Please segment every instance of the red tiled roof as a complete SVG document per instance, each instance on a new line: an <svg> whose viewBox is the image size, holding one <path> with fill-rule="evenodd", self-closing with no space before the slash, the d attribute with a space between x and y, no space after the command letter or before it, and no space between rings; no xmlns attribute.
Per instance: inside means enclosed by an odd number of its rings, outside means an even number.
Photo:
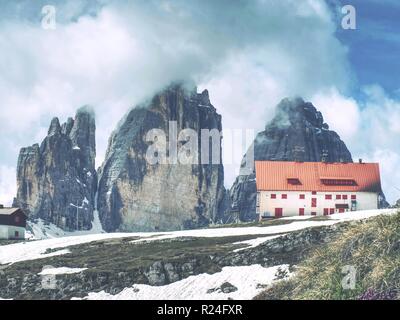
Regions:
<svg viewBox="0 0 400 320"><path fill-rule="evenodd" d="M335 163L313 162L297 162L275 161L255 161L256 180L257 190L276 191L339 191L344 191L355 192L360 191L381 192L381 185L379 167L379 163ZM324 179L327 180L354 180L355 184L345 185L330 185L322 183ZM300 179L300 184L289 184L287 179L296 179Z"/></svg>

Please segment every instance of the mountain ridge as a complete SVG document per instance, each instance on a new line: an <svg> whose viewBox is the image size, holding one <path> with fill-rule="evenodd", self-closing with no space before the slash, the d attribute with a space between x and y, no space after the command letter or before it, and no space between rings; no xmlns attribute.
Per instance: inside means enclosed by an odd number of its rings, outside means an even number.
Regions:
<svg viewBox="0 0 400 320"><path fill-rule="evenodd" d="M243 174L243 168L254 167L254 163L246 164L246 153L242 160L241 171L229 191L224 188L224 170L222 162L222 147L219 143L219 164L201 164L201 147L196 164L149 164L146 157L150 144L145 135L154 128L166 132L166 142L170 140L171 132L176 135L184 129L193 129L198 137L197 143L199 147L202 142L200 131L205 129L222 131L222 118L211 103L207 89L198 94L196 87L177 82L161 90L150 99L127 112L110 136L105 159L101 167L96 171L93 165L96 153L95 132L95 117L92 109L84 106L78 110L75 119L69 118L62 126L57 118L53 118L49 127L48 134L41 144L21 149L18 162L18 191L14 204L26 210L31 219L41 219L67 231L90 230L97 209L103 227L107 232L118 231L147 231L174 230L203 227L216 223L230 223L236 221L255 221L257 217L255 208L256 190L254 171ZM353 162L351 153L335 131L330 130L321 113L313 104L298 97L284 99L277 105L274 117L256 137L251 148L247 152L254 152L254 160ZM176 141L178 149L189 142ZM176 126L175 131L170 131L170 125L174 122ZM385 201L382 193L382 208ZM61 182L66 177L67 183Z"/></svg>

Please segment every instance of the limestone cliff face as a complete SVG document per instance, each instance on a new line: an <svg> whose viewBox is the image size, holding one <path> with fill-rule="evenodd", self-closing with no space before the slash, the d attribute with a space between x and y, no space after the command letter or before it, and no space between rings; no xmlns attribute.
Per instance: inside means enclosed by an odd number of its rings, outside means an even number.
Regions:
<svg viewBox="0 0 400 320"><path fill-rule="evenodd" d="M335 162L352 162L352 157L344 142L340 138L336 132L329 130L329 126L325 123L322 115L310 102L306 102L300 98L285 99L280 102L276 109L276 114L272 121L267 125L264 131L258 133L254 141L254 160L268 160L318 162L320 161ZM229 211L238 215L242 221L250 221L256 219L256 193L255 176L254 173L249 175L239 175L230 190L230 197L231 201Z"/></svg>
<svg viewBox="0 0 400 320"><path fill-rule="evenodd" d="M141 231L186 229L204 226L217 219L224 194L223 177L223 168L219 141L219 164L205 164L200 160L202 156L201 145L201 129L214 129L221 131L221 117L210 103L207 90L200 94L193 90L186 90L182 85L172 85L157 95L149 102L130 111L110 138L105 160L99 172L98 209L103 228L107 231ZM183 164L180 160L176 164L166 163L151 164L147 161L146 154L151 143L146 140L146 134L153 129L160 129L166 134L167 144L173 139L169 132L170 121L176 121L176 136L184 129L193 129L199 137L195 142L198 146L197 164ZM179 141L178 148L184 146L185 142Z"/></svg>
<svg viewBox="0 0 400 320"><path fill-rule="evenodd" d="M97 174L95 168L95 120L91 111L86 108L81 108L77 113L75 119L69 118L67 122L61 125L57 117L52 120L47 136L40 145L36 144L30 147L22 148L19 155L17 170L17 182L18 188L15 204L23 208L31 220L39 218L57 225L65 230L90 229L93 218L94 202L97 185Z"/></svg>

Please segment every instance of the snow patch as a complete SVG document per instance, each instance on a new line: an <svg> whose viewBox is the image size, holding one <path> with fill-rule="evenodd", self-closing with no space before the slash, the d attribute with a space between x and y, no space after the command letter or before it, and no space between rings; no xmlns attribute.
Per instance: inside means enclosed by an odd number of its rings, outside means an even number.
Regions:
<svg viewBox="0 0 400 320"><path fill-rule="evenodd" d="M306 215L304 216L293 216L283 217L279 219L281 220L306 220L314 217L316 216Z"/></svg>
<svg viewBox="0 0 400 320"><path fill-rule="evenodd" d="M163 240L181 237L225 237L232 236L255 235L273 235L286 233L301 230L310 227L329 226L337 223L341 221L329 220L317 221L296 221L289 224L282 225L247 227L221 228L200 229L194 230L188 230L169 232L156 233L155 236L148 239L143 239L133 240L132 243L137 243L145 241L154 241Z"/></svg>
<svg viewBox="0 0 400 320"><path fill-rule="evenodd" d="M70 274L74 274L82 272L88 269L86 268L72 268L64 267L61 267L57 268L46 268L39 273L37 274L40 275L51 275Z"/></svg>
<svg viewBox="0 0 400 320"><path fill-rule="evenodd" d="M101 233L105 233L105 231L103 230L99 215L98 210L95 210L94 213L94 220L92 222L92 229L89 231L94 234Z"/></svg>
<svg viewBox="0 0 400 320"><path fill-rule="evenodd" d="M253 239L238 242L232 243L235 245L241 245L243 244L248 246L246 247L237 249L232 252L238 252L252 248L254 248L262 244L267 241L280 237L282 235L275 235L277 236L272 236L264 237Z"/></svg>
<svg viewBox="0 0 400 320"><path fill-rule="evenodd" d="M60 228L53 224L44 222L42 219L38 219L38 220L34 222L30 221L27 222L28 227L26 233L26 240L44 239L61 237L66 236L66 232Z"/></svg>
<svg viewBox="0 0 400 320"><path fill-rule="evenodd" d="M357 211L342 213L336 213L329 216L330 219L341 222L344 221L352 221L371 218L376 216L383 215L393 214L397 212L397 209L382 209L378 210L369 210Z"/></svg>
<svg viewBox="0 0 400 320"><path fill-rule="evenodd" d="M76 179L76 182L81 185L86 187L86 184L85 184L78 179Z"/></svg>
<svg viewBox="0 0 400 320"><path fill-rule="evenodd" d="M248 300L253 298L268 286L277 281L276 275L279 270L286 271L289 275L288 265L281 265L265 268L260 265L252 265L248 266L224 267L221 272L213 274L203 274L192 276L177 282L163 286L153 286L138 284L126 289L115 295L112 295L103 291L96 293L89 293L85 300L183 300L226 300L229 298L233 299ZM226 282L237 288L237 290L229 293L225 293L217 289Z"/></svg>
<svg viewBox="0 0 400 320"><path fill-rule="evenodd" d="M71 232L62 230L62 229L51 223L44 222L41 218L34 222L29 221L27 222L28 226L25 238L28 240L37 240L57 238L61 237L80 236L94 234L98 234L105 233L102 227L97 209L93 212L94 218L92 222L92 228L89 230L73 231ZM85 197L84 204L87 200Z"/></svg>
<svg viewBox="0 0 400 320"><path fill-rule="evenodd" d="M72 252L68 249L63 249L48 253L46 253L48 247L42 248L36 250L29 245L35 242L28 242L30 243L15 244L4 246L0 250L0 264L10 264L23 261L41 259L57 256L64 255ZM23 244L27 244L27 246L23 246Z"/></svg>
<svg viewBox="0 0 400 320"><path fill-rule="evenodd" d="M53 256L71 253L69 249L60 250L46 254L47 249L48 250L60 249L75 245L88 243L100 240L118 238L129 237L129 234L113 233L115 234L100 234L81 236L73 236L33 241L29 241L21 243L17 243L8 245L0 246L0 265L24 261L34 260Z"/></svg>

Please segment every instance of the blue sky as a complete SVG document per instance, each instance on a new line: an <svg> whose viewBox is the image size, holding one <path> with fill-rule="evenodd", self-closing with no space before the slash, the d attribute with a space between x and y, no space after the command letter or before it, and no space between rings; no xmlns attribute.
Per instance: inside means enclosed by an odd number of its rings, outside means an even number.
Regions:
<svg viewBox="0 0 400 320"><path fill-rule="evenodd" d="M349 54L348 58L355 73L360 87L361 86L377 82L389 93L398 96L400 93L400 65L399 61L400 45L400 1L392 0L385 1L373 0L342 0L338 1L331 1L332 8L342 5L349 4L353 5L356 9L357 15L357 29L352 31L346 30L339 28L336 33L339 40L349 47ZM338 20L342 18L340 14L335 14ZM357 91L357 87L353 89Z"/></svg>
<svg viewBox="0 0 400 320"><path fill-rule="evenodd" d="M273 115L275 106L283 97L299 95L312 102L323 114L331 129L337 131L349 148L355 158L380 162L384 191L391 202L399 198L400 162L400 66L398 59L400 52L400 3L396 0L275 0L221 0L217 1L205 0L138 0L134 1L110 0L14 0L0 0L0 124L0 142L3 151L0 155L0 203L10 203L15 192L15 169L19 148L39 142L44 138L51 118L58 115L63 122L82 105L91 104L96 112L98 157L97 166L102 163L109 135L122 117L129 109L172 81L182 79L193 81L199 85L199 89L208 88L212 102L223 117L223 127L231 129L253 129L260 132ZM57 30L45 30L41 27L42 7L49 4L54 5L57 11ZM356 30L342 30L341 25L342 14L340 10L344 4L352 4L356 10ZM227 188L231 184L237 173L237 165L225 167Z"/></svg>

